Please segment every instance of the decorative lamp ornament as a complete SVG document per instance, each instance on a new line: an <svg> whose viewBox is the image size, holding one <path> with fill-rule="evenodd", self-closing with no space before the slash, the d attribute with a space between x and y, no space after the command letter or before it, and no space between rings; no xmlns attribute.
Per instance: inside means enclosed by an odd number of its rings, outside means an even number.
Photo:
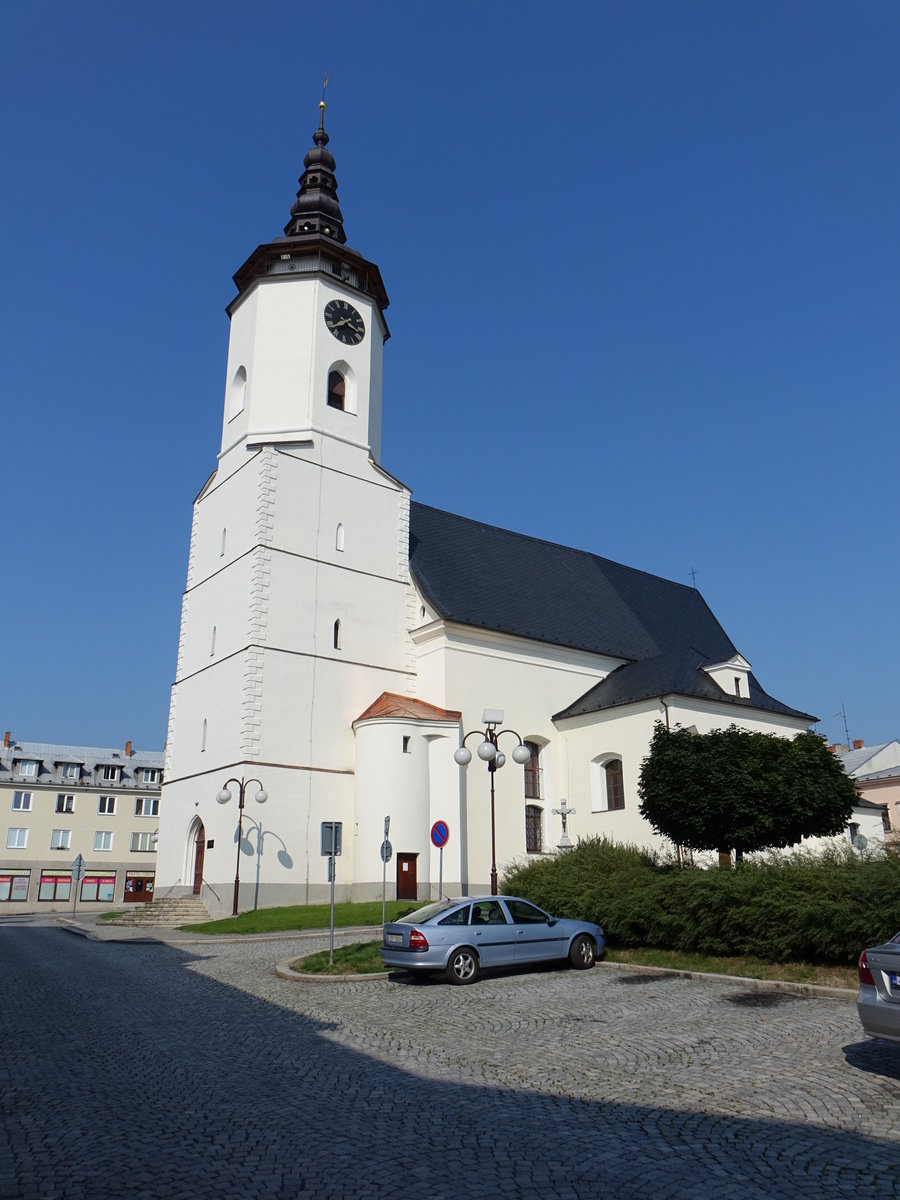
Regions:
<svg viewBox="0 0 900 1200"><path fill-rule="evenodd" d="M227 804L231 798L231 793L227 787L223 787L217 794L216 800L220 804Z"/></svg>
<svg viewBox="0 0 900 1200"><path fill-rule="evenodd" d="M454 759L457 764L461 766L467 766L471 760L472 756L471 751L464 746L457 749L454 754Z"/></svg>
<svg viewBox="0 0 900 1200"><path fill-rule="evenodd" d="M494 761L494 765L496 769L500 769L505 764L506 758L505 754L499 750Z"/></svg>
<svg viewBox="0 0 900 1200"><path fill-rule="evenodd" d="M497 752L493 743L486 739L478 748L477 753L480 758L485 761L489 761L494 758Z"/></svg>
<svg viewBox="0 0 900 1200"><path fill-rule="evenodd" d="M256 802L260 804L264 804L268 798L268 794L264 789L260 788L255 797Z"/></svg>
<svg viewBox="0 0 900 1200"><path fill-rule="evenodd" d="M512 752L513 761L519 765L523 765L529 761L531 757L531 751L523 744L519 744Z"/></svg>

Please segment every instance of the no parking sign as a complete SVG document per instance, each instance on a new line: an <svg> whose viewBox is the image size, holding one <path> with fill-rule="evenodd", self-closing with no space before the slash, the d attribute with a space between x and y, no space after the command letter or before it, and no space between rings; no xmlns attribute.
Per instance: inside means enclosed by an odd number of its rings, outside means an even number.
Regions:
<svg viewBox="0 0 900 1200"><path fill-rule="evenodd" d="M431 840L434 846L440 850L439 867L439 883L438 900L442 895L442 878L443 856L443 848L449 838L449 827L446 821L438 820L433 825L431 829Z"/></svg>

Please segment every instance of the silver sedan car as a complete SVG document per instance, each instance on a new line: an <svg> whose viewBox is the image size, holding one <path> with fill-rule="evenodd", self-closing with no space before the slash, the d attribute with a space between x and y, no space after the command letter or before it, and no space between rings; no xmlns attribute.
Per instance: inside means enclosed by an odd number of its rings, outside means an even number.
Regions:
<svg viewBox="0 0 900 1200"><path fill-rule="evenodd" d="M526 900L506 895L449 899L432 903L385 927L381 954L383 965L411 971L442 972L451 984L474 983L483 969L566 959L577 969L590 968L605 955L605 938L600 926L587 922L553 917Z"/></svg>
<svg viewBox="0 0 900 1200"><path fill-rule="evenodd" d="M858 964L860 986L857 1001L857 1008L864 1032L870 1036L889 1040L900 1043L900 933L889 942L879 946L868 948L861 953Z"/></svg>

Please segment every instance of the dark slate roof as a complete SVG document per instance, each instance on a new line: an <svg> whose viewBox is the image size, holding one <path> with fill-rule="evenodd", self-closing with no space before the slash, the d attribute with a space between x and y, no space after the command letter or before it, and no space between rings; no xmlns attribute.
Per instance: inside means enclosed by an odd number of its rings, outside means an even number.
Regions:
<svg viewBox="0 0 900 1200"><path fill-rule="evenodd" d="M764 691L752 673L748 675L748 696L735 696L722 690L703 668L710 663L710 659L694 650L687 649L620 666L571 705L553 716L560 718L587 714L625 704L672 694L707 700L732 707L767 711L811 721L816 719L776 700Z"/></svg>
<svg viewBox="0 0 900 1200"><path fill-rule="evenodd" d="M410 507L410 566L414 579L428 601L445 620L620 659L626 663L564 713L593 711L672 691L740 704L740 699L729 697L697 666L724 661L738 652L698 590L609 560L598 555L519 534L413 502ZM743 705L806 717L767 696L751 675L751 697ZM591 702L587 698L609 684L608 690Z"/></svg>

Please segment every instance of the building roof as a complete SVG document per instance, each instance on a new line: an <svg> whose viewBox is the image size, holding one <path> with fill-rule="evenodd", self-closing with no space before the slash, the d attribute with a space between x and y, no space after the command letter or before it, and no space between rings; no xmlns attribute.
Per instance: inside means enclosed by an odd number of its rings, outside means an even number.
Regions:
<svg viewBox="0 0 900 1200"><path fill-rule="evenodd" d="M898 764L900 761L900 742L895 739L890 742L878 744L848 751L839 755L840 760L847 775L853 775L870 760L892 746L896 747Z"/></svg>
<svg viewBox="0 0 900 1200"><path fill-rule="evenodd" d="M730 658L738 652L698 590L609 560L599 555L516 533L413 502L410 507L410 569L425 598L445 620L623 660L623 664L561 715L576 715L671 692L794 716L806 720L815 719L768 696L751 674L748 698L728 696L701 668Z"/></svg>
<svg viewBox="0 0 900 1200"><path fill-rule="evenodd" d="M97 768L108 765L121 767L120 785L138 784L135 774L140 768L154 768L162 771L164 764L164 751L133 750L129 756L123 748L94 747L12 740L8 747L0 747L0 784L19 777L13 766L23 761L35 761L41 764L40 774L33 781L38 784L52 784L64 782L60 768L66 764L77 764L83 768L84 775L89 777ZM81 785L91 785L91 778L81 778Z"/></svg>
<svg viewBox="0 0 900 1200"><path fill-rule="evenodd" d="M708 663L706 657L692 648L620 666L564 710L554 715L554 719L582 715L627 704L674 694L708 701L738 709L760 710L798 718L811 723L815 718L790 707L768 695L762 688L752 673L747 674L748 696L737 696L724 691L709 675L704 668Z"/></svg>
<svg viewBox="0 0 900 1200"><path fill-rule="evenodd" d="M355 723L377 718L400 718L418 720L442 720L458 722L461 718L461 711L447 710L417 699L384 691L357 719Z"/></svg>

